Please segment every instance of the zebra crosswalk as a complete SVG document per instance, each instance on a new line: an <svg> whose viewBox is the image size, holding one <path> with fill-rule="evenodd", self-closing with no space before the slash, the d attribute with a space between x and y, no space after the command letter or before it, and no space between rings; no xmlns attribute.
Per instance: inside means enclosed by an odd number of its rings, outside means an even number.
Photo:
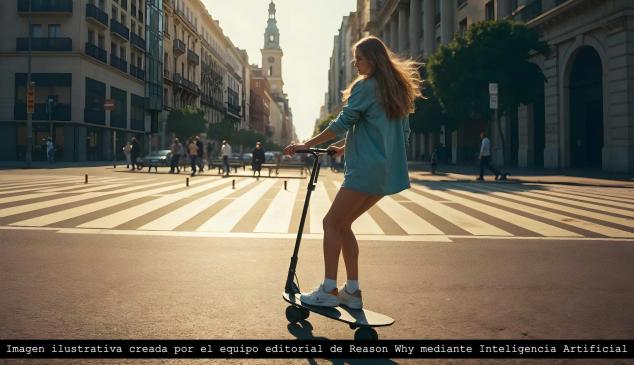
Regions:
<svg viewBox="0 0 634 365"><path fill-rule="evenodd" d="M187 187L182 180L167 179L153 180L149 175L125 177L91 177L90 184L84 184L83 179L71 176L46 177L46 182L34 176L4 180L0 188L0 229L56 229L87 233L171 234L218 236L263 237L292 237L297 231L297 225L304 202L306 180L256 179L248 177L223 178L212 176L195 177ZM520 239L603 239L634 240L634 189L525 184L445 182L412 183L412 188L391 196L386 196L354 223L353 231L362 239L448 242L457 237ZM324 174L313 192L304 231L308 237L319 238L323 233L322 221L341 185L341 175Z"/></svg>

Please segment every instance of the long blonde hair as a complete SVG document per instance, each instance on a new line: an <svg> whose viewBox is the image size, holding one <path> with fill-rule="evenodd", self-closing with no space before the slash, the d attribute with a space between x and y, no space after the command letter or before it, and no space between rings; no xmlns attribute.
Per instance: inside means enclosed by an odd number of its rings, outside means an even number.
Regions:
<svg viewBox="0 0 634 365"><path fill-rule="evenodd" d="M342 99L344 104L348 101L353 87L356 83L369 77L374 77L378 84L378 100L383 107L389 119L393 120L402 118L415 111L414 103L415 99L423 97L421 90L423 82L418 71L422 64L411 59L404 59L390 51L378 37L368 36L358 41L352 48L353 55L358 52L365 57L372 67L372 75L359 75L342 93Z"/></svg>

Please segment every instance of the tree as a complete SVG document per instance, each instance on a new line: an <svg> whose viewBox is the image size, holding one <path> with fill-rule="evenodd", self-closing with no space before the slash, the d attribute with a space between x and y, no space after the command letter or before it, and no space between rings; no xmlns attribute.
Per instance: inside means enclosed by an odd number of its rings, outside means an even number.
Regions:
<svg viewBox="0 0 634 365"><path fill-rule="evenodd" d="M206 120L205 121L203 111L198 109L188 107L188 108L174 110L170 112L167 121L167 128L169 131L182 138L186 138L197 135L205 130Z"/></svg>
<svg viewBox="0 0 634 365"><path fill-rule="evenodd" d="M540 40L537 32L523 24L506 20L502 21L487 21L476 23L468 29L464 37L459 37L448 44L440 47L429 59L426 68L433 91L451 123L459 124L474 122L484 124L492 119L492 111L489 107L488 83L497 83L499 91L499 111L503 114L507 114L521 104L528 104L536 102L545 82L545 78L540 68L529 60L535 53L546 55L549 49L548 43ZM503 146L504 136L498 119L497 124Z"/></svg>
<svg viewBox="0 0 634 365"><path fill-rule="evenodd" d="M456 129L450 122L443 110L437 97L428 83L426 82L423 87L423 92L424 98L415 100L415 112L410 115L410 127L413 133L439 133L444 124L447 130Z"/></svg>
<svg viewBox="0 0 634 365"><path fill-rule="evenodd" d="M211 123L208 128L207 133L207 137L212 140L220 141L225 140L232 140L234 135L236 132L234 123L227 120L216 123Z"/></svg>
<svg viewBox="0 0 634 365"><path fill-rule="evenodd" d="M313 135L314 136L320 133L327 128L330 122L338 116L334 114L330 114L325 118L321 120L316 123L314 128Z"/></svg>

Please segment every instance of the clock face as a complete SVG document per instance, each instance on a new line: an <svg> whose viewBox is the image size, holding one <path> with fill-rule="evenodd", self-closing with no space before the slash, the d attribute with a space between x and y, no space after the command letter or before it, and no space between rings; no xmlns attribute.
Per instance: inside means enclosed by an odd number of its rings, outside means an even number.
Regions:
<svg viewBox="0 0 634 365"><path fill-rule="evenodd" d="M274 63L274 58L272 57L268 57L268 62L270 63Z"/></svg>

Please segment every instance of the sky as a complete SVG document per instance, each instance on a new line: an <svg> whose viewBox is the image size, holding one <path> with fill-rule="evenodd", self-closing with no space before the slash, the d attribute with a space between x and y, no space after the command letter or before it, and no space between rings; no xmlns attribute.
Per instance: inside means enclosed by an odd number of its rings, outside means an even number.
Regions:
<svg viewBox="0 0 634 365"><path fill-rule="evenodd" d="M293 115L293 121L299 141L309 138L312 134L315 121L319 116L319 110L324 101L324 94L327 90L329 61L333 48L333 39L341 25L342 17L355 10L357 0L275 0L277 24L280 34L280 46L283 50L282 71L285 92L288 96ZM264 32L267 24L269 0L202 0L212 17L220 22L220 26L236 47L247 50L249 57L249 63L261 65L261 50L264 42Z"/></svg>

